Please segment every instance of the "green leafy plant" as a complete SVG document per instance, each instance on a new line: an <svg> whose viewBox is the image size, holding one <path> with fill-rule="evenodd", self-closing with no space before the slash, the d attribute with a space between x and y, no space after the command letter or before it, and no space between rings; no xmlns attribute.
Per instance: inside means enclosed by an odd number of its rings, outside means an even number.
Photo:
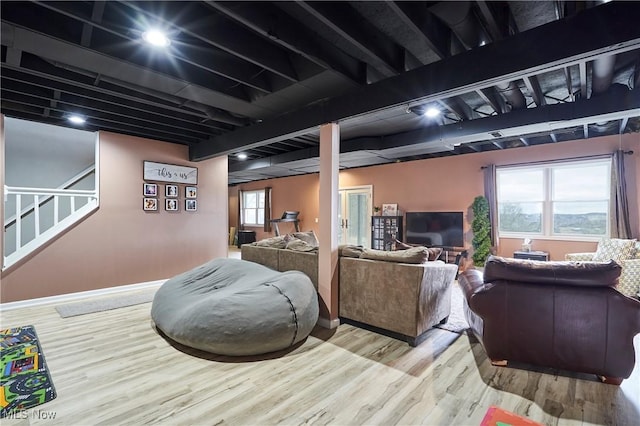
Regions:
<svg viewBox="0 0 640 426"><path fill-rule="evenodd" d="M477 196L471 206L473 213L472 229L473 233L472 245L474 249L473 257L474 265L479 266L483 266L486 260L491 253L491 240L490 236L491 226L489 215L489 205L487 199L483 196Z"/></svg>

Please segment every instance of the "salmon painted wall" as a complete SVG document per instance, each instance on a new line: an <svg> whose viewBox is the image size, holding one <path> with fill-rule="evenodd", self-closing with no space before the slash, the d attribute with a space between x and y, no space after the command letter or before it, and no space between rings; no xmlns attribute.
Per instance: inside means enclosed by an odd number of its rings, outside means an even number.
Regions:
<svg viewBox="0 0 640 426"><path fill-rule="evenodd" d="M277 218L286 210L299 211L299 226L302 231L313 230L317 235L319 228L314 219L318 217L319 207L319 175L315 173L306 175L252 182L235 186L229 187L229 224L237 228L238 206L238 190L257 190L272 186L272 217ZM265 233L262 227L245 227L245 230L255 230L257 240L276 235L273 230L269 233ZM283 223L279 225L281 233L293 232L293 225L289 223Z"/></svg>
<svg viewBox="0 0 640 426"><path fill-rule="evenodd" d="M638 214L640 207L640 134L629 134L622 137L606 137L544 145L399 163L345 170L340 172L340 188L373 184L373 206L379 206L384 203L397 203L401 211L463 211L465 215L465 246L470 247L472 236L470 228L470 207L475 197L484 194L482 166L489 164L501 165L562 159L612 153L621 146L626 150L633 150L634 154L625 157L631 218L634 236L640 237L640 221ZM274 217L286 209L300 210L305 220L302 224L302 229L312 229L317 232L317 224L313 223L318 211L318 174L272 179L235 186L229 188L231 226L236 226L238 189L259 189L268 186L272 187L272 207ZM546 239L538 239L533 242L533 249L549 251L552 259L563 260L565 254L572 252L595 251L596 242L561 241ZM522 239L508 239L502 238L498 248L498 255L512 256L513 251L519 249L522 243ZM263 233L260 228L257 233L257 239L275 235Z"/></svg>
<svg viewBox="0 0 640 426"><path fill-rule="evenodd" d="M201 264L213 258L227 256L228 210L227 157L221 157L195 163L187 161L189 149L185 146L105 132L100 132L100 209L59 238L21 263L10 268L2 274L2 302L21 300L165 279ZM198 167L198 204L196 212L185 212L184 207L184 185L180 185L180 210L176 213L164 211L164 183L159 183L159 209L156 213L142 211L143 193L143 160Z"/></svg>

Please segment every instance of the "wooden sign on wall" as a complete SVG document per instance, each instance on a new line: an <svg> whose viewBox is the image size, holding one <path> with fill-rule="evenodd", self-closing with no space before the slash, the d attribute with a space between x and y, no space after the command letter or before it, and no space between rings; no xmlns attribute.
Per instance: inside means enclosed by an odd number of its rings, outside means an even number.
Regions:
<svg viewBox="0 0 640 426"><path fill-rule="evenodd" d="M148 161L144 161L144 173L143 180L156 181L189 184L197 184L197 168L170 164L160 163Z"/></svg>

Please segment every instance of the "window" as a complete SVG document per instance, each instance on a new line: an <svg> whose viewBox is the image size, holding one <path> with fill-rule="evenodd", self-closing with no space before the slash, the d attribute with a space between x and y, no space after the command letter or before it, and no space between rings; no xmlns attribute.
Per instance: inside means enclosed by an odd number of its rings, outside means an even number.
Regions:
<svg viewBox="0 0 640 426"><path fill-rule="evenodd" d="M244 225L255 226L264 226L264 220L265 196L265 190L259 190L255 191L243 191L242 208L242 221Z"/></svg>
<svg viewBox="0 0 640 426"><path fill-rule="evenodd" d="M601 160L579 161L537 165L535 166L499 168L496 172L499 232L500 236L533 235L548 237L601 237L609 235L610 159Z"/></svg>

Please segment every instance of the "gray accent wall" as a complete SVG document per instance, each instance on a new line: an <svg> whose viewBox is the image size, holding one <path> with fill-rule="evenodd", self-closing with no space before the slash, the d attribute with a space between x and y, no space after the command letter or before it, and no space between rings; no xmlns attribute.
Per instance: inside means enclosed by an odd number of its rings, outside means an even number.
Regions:
<svg viewBox="0 0 640 426"><path fill-rule="evenodd" d="M5 185L10 186L49 188L56 188L67 180L95 163L95 147L96 133L87 131L5 117Z"/></svg>
<svg viewBox="0 0 640 426"><path fill-rule="evenodd" d="M96 133L74 129L5 117L5 182L6 186L38 188L57 188L91 166L95 164ZM41 206L40 227L42 233L53 226L53 202L50 200ZM21 236L23 243L34 239L34 214L24 216ZM5 256L15 251L15 226L9 226L5 231ZM69 187L73 189L94 190L96 185L94 172ZM15 197L10 196L5 204L3 223L16 214ZM61 219L70 213L69 201L60 204L59 214ZM86 200L77 200L76 209L86 204ZM32 202L22 206L24 208L30 206Z"/></svg>

